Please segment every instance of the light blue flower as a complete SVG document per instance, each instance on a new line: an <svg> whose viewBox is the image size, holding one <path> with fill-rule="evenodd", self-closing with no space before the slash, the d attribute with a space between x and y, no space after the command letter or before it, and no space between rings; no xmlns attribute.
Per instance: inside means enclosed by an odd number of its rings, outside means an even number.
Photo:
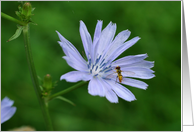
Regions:
<svg viewBox="0 0 194 132"><path fill-rule="evenodd" d="M99 95L97 96L106 97L110 102L114 103L118 103L118 96L123 99L127 101L132 101L136 99L132 92L122 85L118 80L117 73L115 69L118 66L120 66L121 73L123 77L121 83L127 85L143 89L146 89L148 85L141 81L130 78L129 77L144 79L149 79L154 77L154 71L150 69L154 66L154 62L143 60L147 57L147 54L134 55L128 56L115 60L119 55L132 46L141 38L135 37L128 41L126 41L130 35L131 32L127 30L121 32L114 38L116 30L116 25L111 22L107 25L105 29L102 30L102 21L98 21L95 30L93 41L83 21L80 21L80 29L79 29L83 45L87 59L87 61L83 59L83 58L75 47L57 31L60 41L58 41L64 52L66 56L62 56L70 66L77 71L72 71L65 74L61 76L60 80L65 80L69 82L75 82L83 80L84 81L90 81L88 87L88 93L94 96Z"/></svg>
<svg viewBox="0 0 194 132"><path fill-rule="evenodd" d="M13 116L16 111L16 107L14 107L12 106L14 102L14 101L11 100L7 97L5 97L1 102L1 124L8 120Z"/></svg>

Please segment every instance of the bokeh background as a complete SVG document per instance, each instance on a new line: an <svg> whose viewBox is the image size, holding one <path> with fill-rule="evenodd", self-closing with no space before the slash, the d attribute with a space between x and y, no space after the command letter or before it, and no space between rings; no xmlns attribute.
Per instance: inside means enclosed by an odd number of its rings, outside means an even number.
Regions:
<svg viewBox="0 0 194 132"><path fill-rule="evenodd" d="M67 98L74 102L77 106L73 106L60 100L53 100L49 103L50 113L55 130L60 131L123 131L181 131L181 1L163 1L157 2L151 1L147 2L141 1L86 1L68 1L49 2L31 1L32 6L36 8L34 12L33 21L38 24L37 26L30 24L30 39L33 55L35 65L38 76L43 77L47 74L51 74L54 81L58 81L58 85L53 89L52 94L65 89L75 84L59 80L61 75L69 71L73 70L61 57L65 55L58 43L59 39L57 35L56 30L73 43L80 52L84 51L79 32L79 21L83 20L93 38L93 35L97 20L103 20L103 28L111 21L117 24L117 34L125 29L129 29L131 33L130 39L136 36L142 37L134 46L124 52L120 57L128 55L133 55L147 53L149 57L145 60L155 61L155 66L152 68L155 72L156 77L149 80L144 80L149 86L147 90L143 90L127 86L133 92L137 99L136 101L130 102L120 99L118 104L111 103L105 98L88 94L87 86L82 87L64 95ZM19 38L10 42L6 42L15 32L16 28L16 24L3 18L1 20L1 100L6 96L15 101L14 104L17 108L15 115L9 120L1 125L1 130L9 130L17 127L26 126L31 126L40 131L45 129L44 121L38 101L31 80L25 54L24 43L22 34ZM1 11L16 18L15 11L17 11L20 3L8 1L1 1Z"/></svg>

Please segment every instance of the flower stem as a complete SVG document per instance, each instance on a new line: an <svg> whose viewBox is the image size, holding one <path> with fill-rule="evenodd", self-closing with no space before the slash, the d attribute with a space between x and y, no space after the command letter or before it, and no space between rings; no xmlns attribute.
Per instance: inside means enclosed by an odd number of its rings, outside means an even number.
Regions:
<svg viewBox="0 0 194 132"><path fill-rule="evenodd" d="M83 82L85 81L81 82L75 85L64 90L54 94L50 96L47 100L48 101L52 100L53 99L58 96L62 95L69 92L82 86L88 83L89 82Z"/></svg>
<svg viewBox="0 0 194 132"><path fill-rule="evenodd" d="M41 108L45 121L46 125L48 130L52 131L53 129L51 121L48 110L48 107L45 101L42 97L41 93L42 93L40 88L39 85L38 79L37 76L35 69L33 60L32 55L32 54L29 41L29 24L27 24L24 28L23 30L24 40L26 54L29 67L30 71L30 73L32 80L35 91L40 104Z"/></svg>
<svg viewBox="0 0 194 132"><path fill-rule="evenodd" d="M2 17L6 19L16 23L20 25L25 26L27 25L27 23L20 21L2 12L1 13L1 17Z"/></svg>

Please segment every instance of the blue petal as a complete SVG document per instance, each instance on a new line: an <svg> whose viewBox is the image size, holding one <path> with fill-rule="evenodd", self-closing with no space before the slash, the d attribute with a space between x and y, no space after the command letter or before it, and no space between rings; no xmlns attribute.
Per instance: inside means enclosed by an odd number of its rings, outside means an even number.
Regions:
<svg viewBox="0 0 194 132"><path fill-rule="evenodd" d="M89 54L92 54L92 48L91 50L92 46L92 40L90 35L88 31L86 26L83 21L80 21L80 31L79 29L80 33L80 34L84 48L87 58L89 59Z"/></svg>
<svg viewBox="0 0 194 132"><path fill-rule="evenodd" d="M121 98L127 101L131 101L129 102L136 100L136 99L133 93L129 90L123 86L118 83L115 83L115 81L107 81L111 87L114 92Z"/></svg>
<svg viewBox="0 0 194 132"><path fill-rule="evenodd" d="M6 121L10 119L14 114L16 111L16 107L12 107L12 106L14 102L14 101L11 100L7 97L5 97L1 102L1 124Z"/></svg>
<svg viewBox="0 0 194 132"><path fill-rule="evenodd" d="M110 22L107 26L102 32L99 40L98 43L95 48L97 51L97 55L102 55L107 48L111 43L114 37L116 30L116 24L112 24L112 22Z"/></svg>
<svg viewBox="0 0 194 132"><path fill-rule="evenodd" d="M91 79L92 78L91 74L85 72L77 71L72 71L70 72L69 72L61 76L60 80L64 80L63 79L67 81L68 82L77 82L83 80L83 81L87 81Z"/></svg>
<svg viewBox="0 0 194 132"><path fill-rule="evenodd" d="M95 60L97 56L97 52L96 48L98 47L97 44L99 40L101 35L102 25L103 22L98 20L95 30L93 42L92 49L92 51L91 55L92 53L91 59L92 57L92 63L94 63L94 59Z"/></svg>
<svg viewBox="0 0 194 132"><path fill-rule="evenodd" d="M2 109L1 110L1 124L8 120L14 115L16 111L16 107L6 107Z"/></svg>
<svg viewBox="0 0 194 132"><path fill-rule="evenodd" d="M109 90L106 92L106 96L107 100L108 100L112 103L118 103L118 98L116 94L114 94L116 93L111 90Z"/></svg>
<svg viewBox="0 0 194 132"><path fill-rule="evenodd" d="M138 37L136 37L126 42L122 45L119 46L121 47L116 47L118 48L114 50L116 51L111 52L114 54L111 54L111 58L110 58L112 62L114 59L115 59L126 50L135 44L140 38Z"/></svg>
<svg viewBox="0 0 194 132"><path fill-rule="evenodd" d="M123 67L139 67L146 68L150 68L154 67L154 61L148 61L144 60L142 61L128 65L124 65Z"/></svg>
<svg viewBox="0 0 194 132"><path fill-rule="evenodd" d="M103 22L99 20L98 20L95 30L93 42L93 43L94 48L99 39L101 35L102 25Z"/></svg>
<svg viewBox="0 0 194 132"><path fill-rule="evenodd" d="M102 97L106 96L105 95L105 91L104 87L97 77L93 77L90 81L88 86L88 90L89 94L90 94L94 96L98 95Z"/></svg>
<svg viewBox="0 0 194 132"><path fill-rule="evenodd" d="M87 71L88 70L87 66L82 64L83 63L79 63L79 61L75 61L75 60L69 57L65 56L63 56L63 59L65 59L69 66L70 66L76 70L81 71Z"/></svg>
<svg viewBox="0 0 194 132"><path fill-rule="evenodd" d="M134 87L140 88L145 90L145 88L146 90L148 85L142 81L137 80L129 78L123 78L122 82L120 83Z"/></svg>
<svg viewBox="0 0 194 132"><path fill-rule="evenodd" d="M105 90L106 88L106 92L105 95L107 99L108 100L112 103L118 103L118 98L116 94L112 89L110 85L108 84L106 80L101 79L101 82L104 87Z"/></svg>
<svg viewBox="0 0 194 132"><path fill-rule="evenodd" d="M132 55L123 57L115 61L111 64L113 67L126 65L130 66L131 64L139 62L143 60L148 57L147 54L140 54L138 55Z"/></svg>
<svg viewBox="0 0 194 132"><path fill-rule="evenodd" d="M73 44L70 43L72 42L70 42L66 39L57 31L56 31L58 35L60 40L61 40L62 43L58 43L60 44L62 48L65 48L64 51L67 56L70 49L72 53L72 51L75 52L76 54L80 54L79 53L76 48L75 48ZM69 49L66 49L67 48Z"/></svg>
<svg viewBox="0 0 194 132"><path fill-rule="evenodd" d="M75 47L67 40L58 32L56 31L57 32L59 37L61 41L62 42L58 42L62 48L65 54L73 61L75 62L73 63L76 63L85 67L87 67L87 63L86 62Z"/></svg>
<svg viewBox="0 0 194 132"><path fill-rule="evenodd" d="M118 48L122 45L123 45L123 44L129 37L131 33L129 30L125 30L121 32L115 37L115 39L114 40L106 50L105 52L106 54L105 58L106 56L106 60L113 54L115 54L115 51L119 49Z"/></svg>
<svg viewBox="0 0 194 132"><path fill-rule="evenodd" d="M1 109L5 107L12 106L14 102L14 101L11 100L7 97L5 97L1 102Z"/></svg>
<svg viewBox="0 0 194 132"><path fill-rule="evenodd" d="M134 73L132 74L128 75L130 74L125 74L125 72L122 72L122 75L125 77L132 77L144 79L150 79L156 76L153 74L155 72L152 70L147 68L137 67L125 67L127 68L123 67L123 69L121 70L126 71Z"/></svg>

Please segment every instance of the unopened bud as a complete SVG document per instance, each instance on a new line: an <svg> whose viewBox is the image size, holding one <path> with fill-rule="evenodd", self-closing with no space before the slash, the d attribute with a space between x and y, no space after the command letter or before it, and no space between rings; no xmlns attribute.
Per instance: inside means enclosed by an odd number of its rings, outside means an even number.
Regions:
<svg viewBox="0 0 194 132"><path fill-rule="evenodd" d="M53 85L52 83L52 79L50 74L49 74L45 75L45 76L43 80L43 85L42 85L44 89L48 90L52 89Z"/></svg>
<svg viewBox="0 0 194 132"><path fill-rule="evenodd" d="M27 17L31 16L32 8L31 4L28 2L27 2L23 5L22 14Z"/></svg>

